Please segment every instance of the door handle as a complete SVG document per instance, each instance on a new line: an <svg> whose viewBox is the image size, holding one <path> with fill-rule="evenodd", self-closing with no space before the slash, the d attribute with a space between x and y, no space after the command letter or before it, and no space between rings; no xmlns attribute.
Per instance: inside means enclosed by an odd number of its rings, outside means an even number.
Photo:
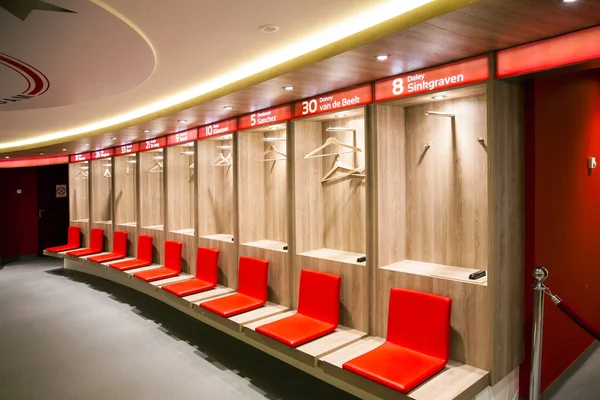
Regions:
<svg viewBox="0 0 600 400"><path fill-rule="evenodd" d="M47 210L40 209L39 208L38 213L39 218L42 218L42 212L46 211Z"/></svg>

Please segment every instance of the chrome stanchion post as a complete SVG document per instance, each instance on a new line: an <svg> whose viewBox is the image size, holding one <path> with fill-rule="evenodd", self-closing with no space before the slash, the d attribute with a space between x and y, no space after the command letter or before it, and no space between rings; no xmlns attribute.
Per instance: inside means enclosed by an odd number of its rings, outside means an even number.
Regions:
<svg viewBox="0 0 600 400"><path fill-rule="evenodd" d="M529 400L540 400L541 395L540 390L541 371L542 349L543 324L544 304L544 295L546 288L543 282L547 279L548 275L546 268L540 267L536 267L533 272L533 275L536 280L536 284L533 288L534 292L533 323L532 353L531 364L530 389Z"/></svg>

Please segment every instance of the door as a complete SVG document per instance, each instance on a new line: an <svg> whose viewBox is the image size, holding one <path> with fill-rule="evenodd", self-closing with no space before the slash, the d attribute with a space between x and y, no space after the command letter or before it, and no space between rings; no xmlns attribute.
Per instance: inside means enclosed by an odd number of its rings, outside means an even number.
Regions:
<svg viewBox="0 0 600 400"><path fill-rule="evenodd" d="M38 167L38 254L41 255L43 249L54 246L62 245L67 243L67 235L69 224L68 172L68 164L56 165ZM63 190L56 187L63 184L66 189L63 197Z"/></svg>

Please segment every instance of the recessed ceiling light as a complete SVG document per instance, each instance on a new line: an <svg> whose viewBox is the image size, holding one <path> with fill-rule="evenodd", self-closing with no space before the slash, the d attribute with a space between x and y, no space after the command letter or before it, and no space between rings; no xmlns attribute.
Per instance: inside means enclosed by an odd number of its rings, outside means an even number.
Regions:
<svg viewBox="0 0 600 400"><path fill-rule="evenodd" d="M233 110L234 107L232 106L224 106L223 109L229 111L229 110Z"/></svg>
<svg viewBox="0 0 600 400"><path fill-rule="evenodd" d="M377 61L385 61L391 58L392 57L388 54L381 54L374 57Z"/></svg>
<svg viewBox="0 0 600 400"><path fill-rule="evenodd" d="M435 95L431 97L434 100L441 100L446 98L448 96L442 95Z"/></svg>
<svg viewBox="0 0 600 400"><path fill-rule="evenodd" d="M290 91L294 90L294 86L283 86L283 88L282 86L283 90Z"/></svg>
<svg viewBox="0 0 600 400"><path fill-rule="evenodd" d="M84 144L84 146L91 146L89 145L91 144L88 143Z"/></svg>
<svg viewBox="0 0 600 400"><path fill-rule="evenodd" d="M9 159L10 157L9 156L5 156L5 159Z"/></svg>
<svg viewBox="0 0 600 400"><path fill-rule="evenodd" d="M113 141L117 140L117 137L112 137L111 140L113 140Z"/></svg>
<svg viewBox="0 0 600 400"><path fill-rule="evenodd" d="M151 131L147 129L143 131L145 132L143 133L150 133Z"/></svg>
<svg viewBox="0 0 600 400"><path fill-rule="evenodd" d="M562 2L567 3L575 2L578 0L562 0Z"/></svg>
<svg viewBox="0 0 600 400"><path fill-rule="evenodd" d="M268 25L262 25L258 27L259 31L263 32L264 33L272 33L276 32L280 29L278 26L270 24L266 24Z"/></svg>
<svg viewBox="0 0 600 400"><path fill-rule="evenodd" d="M181 119L183 120L178 120L178 123L187 123L187 120L185 120Z"/></svg>
<svg viewBox="0 0 600 400"><path fill-rule="evenodd" d="M67 149L62 149L62 151L67 151Z"/></svg>
<svg viewBox="0 0 600 400"><path fill-rule="evenodd" d="M45 153L40 153L40 156L43 156L44 154Z"/></svg>

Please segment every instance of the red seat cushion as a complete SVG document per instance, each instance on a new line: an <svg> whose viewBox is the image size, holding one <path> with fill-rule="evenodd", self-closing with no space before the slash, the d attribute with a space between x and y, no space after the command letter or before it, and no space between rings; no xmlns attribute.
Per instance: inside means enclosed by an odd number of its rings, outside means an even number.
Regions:
<svg viewBox="0 0 600 400"><path fill-rule="evenodd" d="M214 288L216 285L216 283L207 282L197 278L193 278L193 279L185 281L162 286L162 289L180 297L184 297Z"/></svg>
<svg viewBox="0 0 600 400"><path fill-rule="evenodd" d="M226 318L258 308L265 304L265 301L261 300L239 293L234 293L236 294L205 302L200 304L200 306L208 310Z"/></svg>
<svg viewBox="0 0 600 400"><path fill-rule="evenodd" d="M343 368L396 390L404 394L406 394L444 368L446 364L446 360L440 359L399 346L389 342L387 342L379 347L365 354L347 362L343 366Z"/></svg>
<svg viewBox="0 0 600 400"><path fill-rule="evenodd" d="M113 253L122 255L122 258L126 257L127 253L127 245L128 233L123 231L115 231L113 237Z"/></svg>
<svg viewBox="0 0 600 400"><path fill-rule="evenodd" d="M179 275L179 273L169 268L158 268L156 269L148 270L135 273L134 276L138 278L147 282L151 282L163 279L174 277Z"/></svg>
<svg viewBox="0 0 600 400"><path fill-rule="evenodd" d="M67 255L75 257L81 257L95 254L103 252L102 251L102 249L98 248L86 248L80 250L70 251L66 253Z"/></svg>
<svg viewBox="0 0 600 400"><path fill-rule="evenodd" d="M61 252L74 250L78 248L80 246L77 246L68 244L66 245L58 246L45 249L47 250L45 251L52 252Z"/></svg>
<svg viewBox="0 0 600 400"><path fill-rule="evenodd" d="M391 289L389 305L387 341L381 346L344 364L343 368L351 371L397 390L405 394L413 389L443 369L449 359L450 336L451 298L405 289Z"/></svg>
<svg viewBox="0 0 600 400"><path fill-rule="evenodd" d="M46 249L46 251L53 252L60 252L72 250L76 249L80 247L80 233L81 229L77 226L70 226L68 230L68 244L60 246L51 247Z"/></svg>
<svg viewBox="0 0 600 400"><path fill-rule="evenodd" d="M267 301L268 285L268 270L269 262L264 260L247 257L240 257L239 261L238 278L238 293L260 300L263 304Z"/></svg>
<svg viewBox="0 0 600 400"><path fill-rule="evenodd" d="M140 235L138 239L137 255L137 259L144 261L148 263L148 265L152 263L153 259L152 252L152 247L153 237L146 235Z"/></svg>
<svg viewBox="0 0 600 400"><path fill-rule="evenodd" d="M132 259L134 260L127 260L109 264L109 267L122 271L125 271L148 266L152 263L147 261L136 259Z"/></svg>
<svg viewBox="0 0 600 400"><path fill-rule="evenodd" d="M255 330L292 347L296 347L330 333L337 329L339 317L339 304L341 281L340 276L309 270L301 270L298 306L298 312L294 315L259 327Z"/></svg>
<svg viewBox="0 0 600 400"><path fill-rule="evenodd" d="M109 253L107 254L95 256L88 258L88 260L94 262L98 263L102 263L119 260L125 258L125 256L121 254L115 253Z"/></svg>
<svg viewBox="0 0 600 400"><path fill-rule="evenodd" d="M296 347L313 340L328 334L332 332L336 329L336 325L328 323L297 313L291 316L256 328L256 331L266 335L287 345L292 347Z"/></svg>

